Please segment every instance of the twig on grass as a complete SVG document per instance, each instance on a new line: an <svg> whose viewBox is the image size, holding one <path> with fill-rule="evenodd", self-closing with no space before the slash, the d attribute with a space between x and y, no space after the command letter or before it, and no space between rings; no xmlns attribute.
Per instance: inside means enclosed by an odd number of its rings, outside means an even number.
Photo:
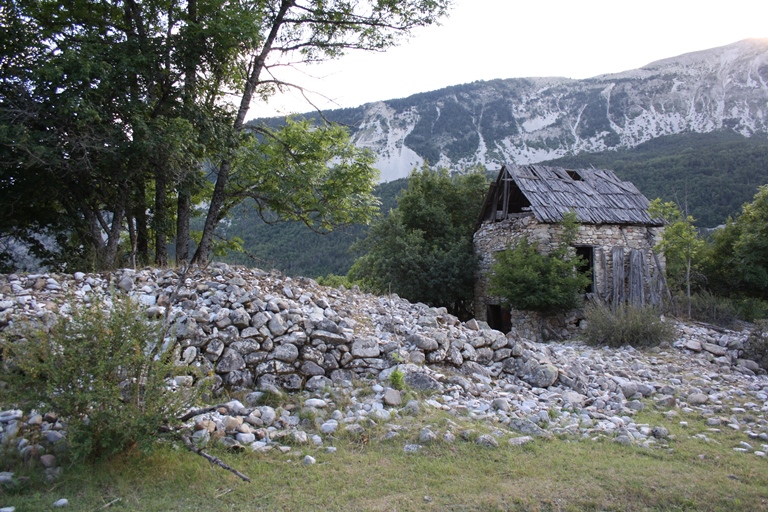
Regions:
<svg viewBox="0 0 768 512"><path fill-rule="evenodd" d="M220 493L214 496L214 499L217 499L233 491L233 489L229 488L231 489L227 489Z"/></svg>
<svg viewBox="0 0 768 512"><path fill-rule="evenodd" d="M195 446L194 445L190 438L189 433L182 435L182 439L189 450L201 456L210 462L223 468L231 472L246 482L252 481L249 477L231 467L218 458L210 455Z"/></svg>
<svg viewBox="0 0 768 512"><path fill-rule="evenodd" d="M119 497L105 504L97 509L95 510L103 510L108 508L115 503L121 500L121 498Z"/></svg>

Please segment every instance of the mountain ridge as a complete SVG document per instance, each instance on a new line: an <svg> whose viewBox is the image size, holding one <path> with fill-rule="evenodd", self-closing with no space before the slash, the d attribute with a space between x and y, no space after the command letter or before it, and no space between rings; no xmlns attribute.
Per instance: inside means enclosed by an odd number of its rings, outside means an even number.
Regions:
<svg viewBox="0 0 768 512"><path fill-rule="evenodd" d="M503 163L534 163L564 157L633 147L657 137L688 132L732 131L747 137L757 133L768 133L768 39L746 39L729 45L693 52L655 61L637 69L587 78L541 77L499 79L461 84L400 98L368 103L359 107L326 111L324 118L350 126L355 145L372 149L376 156L382 182L408 176L411 170L426 163L461 171L477 164L493 170Z"/></svg>

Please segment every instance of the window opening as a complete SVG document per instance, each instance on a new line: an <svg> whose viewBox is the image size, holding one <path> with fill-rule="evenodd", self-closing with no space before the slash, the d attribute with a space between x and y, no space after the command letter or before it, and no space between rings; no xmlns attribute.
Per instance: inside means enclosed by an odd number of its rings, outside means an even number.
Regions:
<svg viewBox="0 0 768 512"><path fill-rule="evenodd" d="M581 175L575 170L566 170L566 172L571 179L575 181L583 181L583 179Z"/></svg>

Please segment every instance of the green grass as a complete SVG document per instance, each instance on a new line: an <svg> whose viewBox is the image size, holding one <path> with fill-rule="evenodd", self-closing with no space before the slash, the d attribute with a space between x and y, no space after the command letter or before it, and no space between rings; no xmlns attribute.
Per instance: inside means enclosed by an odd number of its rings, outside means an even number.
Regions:
<svg viewBox="0 0 768 512"><path fill-rule="evenodd" d="M373 426L363 438L346 434L333 441L339 452L330 454L312 446L295 447L286 455L274 450L267 454L212 452L253 479L249 484L184 449L166 444L151 454L129 453L103 464L65 468L62 478L52 485L35 479L21 489L0 493L0 506L15 506L17 511L50 509L55 500L66 496L73 510L96 510L113 501L108 510L378 510L395 511L418 510L746 510L768 510L768 459L736 452L732 448L747 437L724 426L721 432L712 432L700 416L678 416L667 419L656 411L639 414L638 422L666 426L674 437L664 446L648 449L616 444L608 440L539 440L519 448L502 443L499 449L487 449L458 439L454 445L438 442L414 454L404 454L403 445L415 441L420 426L430 424L441 433L452 420L444 415L422 416L411 420L409 429L393 440L383 441L384 425ZM317 465L306 466L301 462L305 453L315 456ZM708 443L691 437L701 431L714 440ZM488 431L487 424L470 425L481 431ZM679 426L681 419L689 422L687 427ZM761 443L750 441L758 450Z"/></svg>

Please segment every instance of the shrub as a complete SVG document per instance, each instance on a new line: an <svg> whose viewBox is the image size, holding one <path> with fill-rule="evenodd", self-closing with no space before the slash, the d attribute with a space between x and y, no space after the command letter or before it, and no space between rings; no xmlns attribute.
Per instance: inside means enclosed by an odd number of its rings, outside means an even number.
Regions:
<svg viewBox="0 0 768 512"><path fill-rule="evenodd" d="M643 347L656 346L663 342L671 342L675 334L674 326L661 318L659 312L654 308L629 305L621 305L613 308L604 304L592 304L586 308L585 313L587 325L584 335L588 343L596 345L606 345L613 347L628 345L635 347Z"/></svg>
<svg viewBox="0 0 768 512"><path fill-rule="evenodd" d="M357 283L348 278L350 277L331 274L324 276L319 276L316 280L320 285L325 286L336 288L343 285L346 289L350 289Z"/></svg>
<svg viewBox="0 0 768 512"><path fill-rule="evenodd" d="M568 212L561 223L561 239L551 254L541 254L536 246L523 237L516 246L511 246L495 255L495 259L489 279L489 293L501 297L504 303L515 309L541 311L547 313L565 309L572 309L581 306L581 297L591 281L590 275L579 270L584 264L583 258L576 255L571 245L575 239L577 231L577 220L574 212Z"/></svg>
<svg viewBox="0 0 768 512"><path fill-rule="evenodd" d="M735 307L737 310L739 318L748 322L753 322L762 319L768 319L768 301L752 297L746 297L734 300Z"/></svg>
<svg viewBox="0 0 768 512"><path fill-rule="evenodd" d="M398 367L390 373L389 379L390 383L393 389L399 390L403 390L405 387L404 374Z"/></svg>
<svg viewBox="0 0 768 512"><path fill-rule="evenodd" d="M720 297L704 291L691 295L691 318L701 321L710 323L728 328L732 328L740 315L735 304L731 299ZM676 297L681 304L685 303L686 298L683 296Z"/></svg>
<svg viewBox="0 0 768 512"><path fill-rule="evenodd" d="M750 322L764 318L768 315L768 302L757 298L747 297L722 297L708 292L702 291L691 296L691 318L701 321L710 323L728 328L736 328L739 320ZM685 297L677 295L675 299L678 304L685 304Z"/></svg>
<svg viewBox="0 0 768 512"><path fill-rule="evenodd" d="M758 320L755 325L748 339L745 343L742 355L743 358L752 360L758 363L764 369L768 370L768 320Z"/></svg>
<svg viewBox="0 0 768 512"><path fill-rule="evenodd" d="M160 350L163 339L161 324L149 321L141 308L130 299L115 300L110 308L106 303L75 307L70 318L60 317L48 328L30 324L19 327L15 335L6 334L2 340L3 366L7 376L7 394L11 401L25 406L55 411L65 420L72 458L76 460L90 460L110 456L136 445L148 447L154 435L166 420L178 417L199 398L200 385L173 391L168 387L169 379L182 371L189 374L189 367L176 366L172 353Z"/></svg>

